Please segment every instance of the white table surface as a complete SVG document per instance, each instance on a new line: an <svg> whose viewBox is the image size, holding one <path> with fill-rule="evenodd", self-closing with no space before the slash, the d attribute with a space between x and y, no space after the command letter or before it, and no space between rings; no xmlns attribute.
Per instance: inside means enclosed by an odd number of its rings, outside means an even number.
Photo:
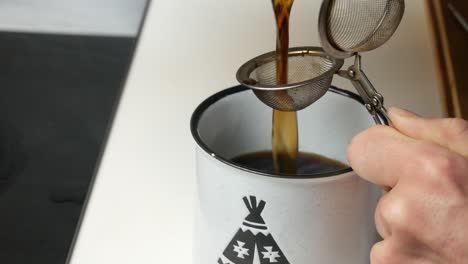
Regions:
<svg viewBox="0 0 468 264"><path fill-rule="evenodd" d="M156 1L152 4L141 39L101 164L72 259L72 264L93 263L191 263L192 215L195 194L194 161L194 144L189 131L189 119L195 106L212 93L236 84L234 74L240 64L254 56L274 48L274 34L272 13L269 1L238 0L234 1L205 0L191 1ZM399 31L389 43L379 50L364 55L364 66L370 78L387 99L387 105L395 104L418 112L425 115L438 116L442 114L428 22L425 13L423 0L407 1L407 12ZM297 1L293 11L292 30L292 45L319 45L316 23L320 1L316 0ZM351 87L346 82L340 81L336 82Z"/></svg>

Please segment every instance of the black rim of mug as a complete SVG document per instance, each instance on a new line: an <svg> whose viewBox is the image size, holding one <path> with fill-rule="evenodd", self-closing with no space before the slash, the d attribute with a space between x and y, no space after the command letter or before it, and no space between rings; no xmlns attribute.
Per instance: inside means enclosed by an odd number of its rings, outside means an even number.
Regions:
<svg viewBox="0 0 468 264"><path fill-rule="evenodd" d="M207 154L221 162L231 167L255 174L263 176L278 178L301 179L322 178L342 175L353 171L351 167L344 169L326 173L306 174L301 175L289 174L272 174L245 167L235 163L230 160L218 155L207 146L202 140L198 130L198 124L204 112L212 105L221 99L234 94L249 90L251 89L240 85L223 90L209 97L200 104L195 110L192 115L190 123L192 136L196 142ZM364 105L362 98L358 95L352 92L333 86L328 91L354 100L360 104ZM379 116L386 125L388 123L384 116L379 113Z"/></svg>

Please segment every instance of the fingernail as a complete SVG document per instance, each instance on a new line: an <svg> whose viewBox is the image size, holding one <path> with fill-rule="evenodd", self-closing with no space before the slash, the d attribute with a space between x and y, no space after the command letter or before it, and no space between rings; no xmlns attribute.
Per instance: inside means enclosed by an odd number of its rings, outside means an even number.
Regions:
<svg viewBox="0 0 468 264"><path fill-rule="evenodd" d="M403 117L410 118L419 117L418 115L410 111L403 109L395 107L391 107L389 111L392 114L394 114L398 116Z"/></svg>

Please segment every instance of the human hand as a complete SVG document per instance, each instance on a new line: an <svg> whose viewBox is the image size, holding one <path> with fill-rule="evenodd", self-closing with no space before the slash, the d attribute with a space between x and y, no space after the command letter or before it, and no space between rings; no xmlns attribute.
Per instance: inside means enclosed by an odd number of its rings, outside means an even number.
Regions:
<svg viewBox="0 0 468 264"><path fill-rule="evenodd" d="M348 158L351 165L358 175L367 180L390 190L381 197L375 212L375 219L377 230L384 240L374 245L370 254L371 264L442 263L459 264L468 263L468 122L461 119L425 119L406 111L394 108L389 113L394 127L376 126L365 131L354 138L348 149Z"/></svg>

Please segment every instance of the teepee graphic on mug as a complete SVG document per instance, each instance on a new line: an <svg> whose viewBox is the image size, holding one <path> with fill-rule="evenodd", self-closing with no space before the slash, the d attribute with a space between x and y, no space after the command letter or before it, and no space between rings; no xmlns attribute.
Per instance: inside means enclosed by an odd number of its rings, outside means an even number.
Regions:
<svg viewBox="0 0 468 264"><path fill-rule="evenodd" d="M290 264L274 239L261 215L266 203L262 200L257 203L257 199L254 195L249 197L244 197L243 200L249 211L249 215L244 220L241 226L228 245L225 249L222 255L218 260L218 264L268 264L272 263L279 264Z"/></svg>

